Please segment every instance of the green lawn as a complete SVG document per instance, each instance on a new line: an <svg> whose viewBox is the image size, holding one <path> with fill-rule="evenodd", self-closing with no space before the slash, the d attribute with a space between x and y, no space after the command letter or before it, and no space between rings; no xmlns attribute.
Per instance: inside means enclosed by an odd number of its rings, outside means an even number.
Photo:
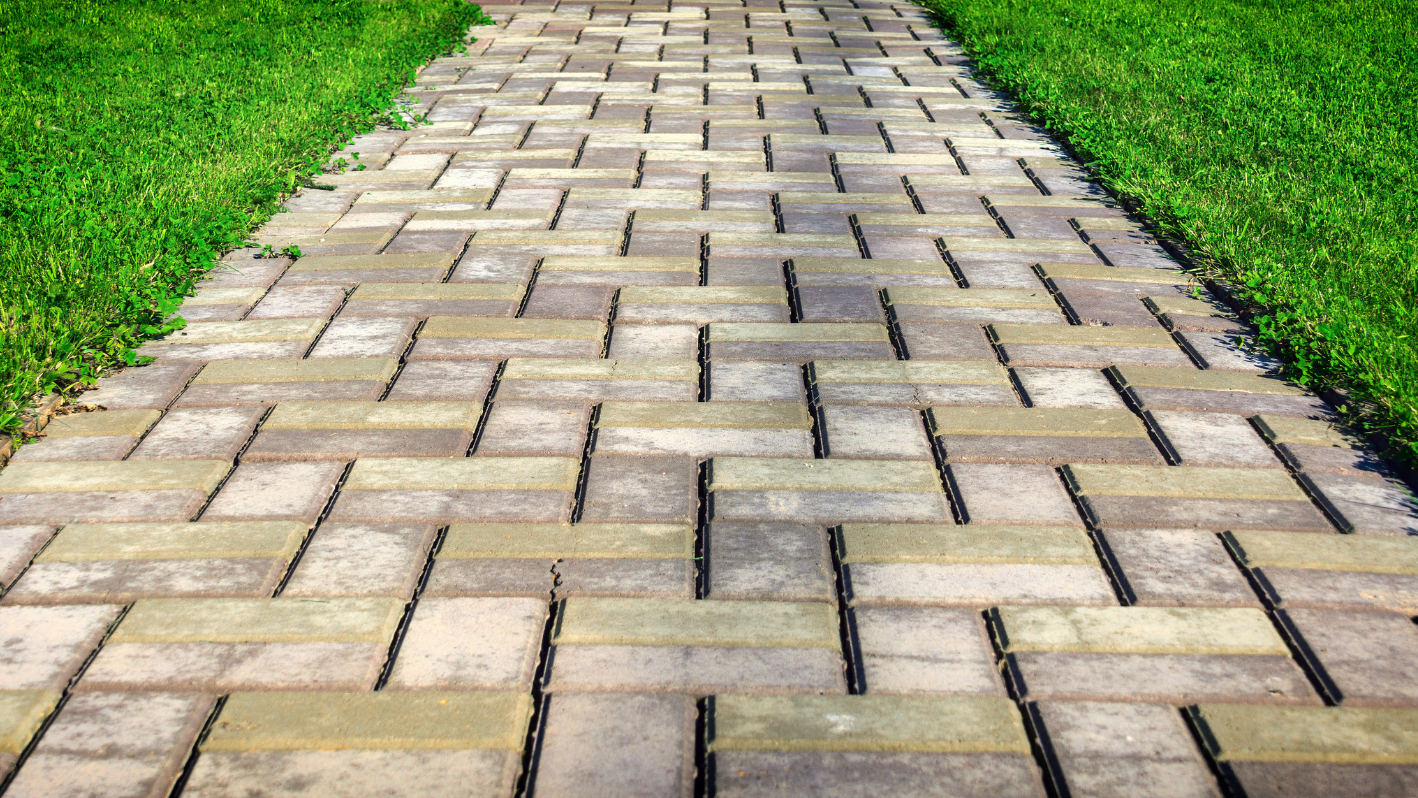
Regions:
<svg viewBox="0 0 1418 798"><path fill-rule="evenodd" d="M1302 0L924 0L983 70L1090 162L1118 194L1134 198L1168 235L1189 242L1200 265L1238 286L1258 312L1264 342L1287 358L1290 372L1302 380L1348 388L1366 422L1391 433L1399 455L1418 461L1418 115L1418 5L1410 0L1317 2Z"/></svg>
<svg viewBox="0 0 1418 798"><path fill-rule="evenodd" d="M268 216L282 196L323 161L334 144L354 132L369 129L422 61L456 47L482 12L460 0L7 0L0 10L0 163L0 432L12 430L29 400L130 358L134 343L152 334L195 276Z"/></svg>

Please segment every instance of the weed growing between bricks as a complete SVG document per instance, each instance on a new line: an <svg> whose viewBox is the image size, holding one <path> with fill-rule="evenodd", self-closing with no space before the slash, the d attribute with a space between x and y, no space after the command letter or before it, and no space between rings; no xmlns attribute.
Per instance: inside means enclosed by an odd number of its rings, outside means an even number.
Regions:
<svg viewBox="0 0 1418 798"><path fill-rule="evenodd" d="M466 28L484 19L478 7L456 0L405 0L395 3L251 0L232 3L119 2L101 0L56 4L20 0L0 14L0 89L9 100L0 113L0 430L13 431L34 396L93 381L98 374L132 359L137 342L183 325L171 317L179 301L222 250L236 246L319 166L336 143L386 121L391 100L425 59L461 44Z"/></svg>
<svg viewBox="0 0 1418 798"><path fill-rule="evenodd" d="M1417 139L1412 133L1415 27L1412 5L1379 1L1354 5L1236 0L1120 2L929 0L925 3L972 56L977 66L1071 146L1113 190L1136 204L1166 236L1189 243L1191 257L1204 271L1238 285L1235 297L1255 312L1262 345L1286 359L1288 375L1307 385L1340 387L1349 393L1349 411L1392 438L1396 456L1418 460L1418 263L1414 228Z"/></svg>

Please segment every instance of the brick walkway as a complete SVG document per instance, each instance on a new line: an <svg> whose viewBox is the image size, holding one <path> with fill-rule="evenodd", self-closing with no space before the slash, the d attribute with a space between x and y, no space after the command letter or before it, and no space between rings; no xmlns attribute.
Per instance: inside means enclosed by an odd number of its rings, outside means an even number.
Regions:
<svg viewBox="0 0 1418 798"><path fill-rule="evenodd" d="M300 248L298 260L239 253L183 307L188 329L144 348L157 362L112 377L84 399L107 410L58 418L1 473L0 771L20 763L6 796L287 796L1003 796L1418 795L1418 539L1418 509L1378 461L1338 428L1324 402L1266 374L1273 364L1230 343L1244 329L1045 137L971 77L969 61L904 2L676 2L498 6L472 54L435 60L415 91L435 126L362 135L343 155L364 164L292 199L256 243Z"/></svg>

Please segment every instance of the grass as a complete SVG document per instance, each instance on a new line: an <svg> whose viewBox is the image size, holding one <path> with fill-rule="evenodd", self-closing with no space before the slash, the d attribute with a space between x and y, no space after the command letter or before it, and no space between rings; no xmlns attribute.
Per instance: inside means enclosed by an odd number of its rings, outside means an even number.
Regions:
<svg viewBox="0 0 1418 798"><path fill-rule="evenodd" d="M1187 242L1198 265L1231 283L1255 311L1263 345L1286 358L1288 374L1310 385L1339 387L1350 397L1346 411L1370 428L1387 433L1399 458L1418 463L1418 129L1418 4L1403 0L923 0L996 85L1015 94L1023 107L1069 143L1118 194L1133 199L1167 236Z"/></svg>
<svg viewBox="0 0 1418 798"><path fill-rule="evenodd" d="M460 46L467 28L483 18L478 7L458 0L0 0L0 131L0 432L12 431L35 396L93 381L99 373L132 358L133 345L162 331L163 320L222 250L236 245L348 135L372 128L417 67L432 55Z"/></svg>

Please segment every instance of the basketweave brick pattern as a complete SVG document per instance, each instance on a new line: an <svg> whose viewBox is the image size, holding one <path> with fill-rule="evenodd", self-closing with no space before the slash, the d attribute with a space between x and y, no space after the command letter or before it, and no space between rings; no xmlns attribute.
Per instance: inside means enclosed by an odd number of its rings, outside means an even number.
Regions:
<svg viewBox="0 0 1418 798"><path fill-rule="evenodd" d="M0 767L7 795L528 796L1418 796L1418 506L1407 488L1323 400L1277 376L1276 363L1245 347L1247 323L1176 261L1059 146L976 78L970 60L906 0L493 0L469 53L434 59L403 97L429 123L357 136L242 249L229 253L180 310L188 327L142 348L155 362L108 377L82 399L98 409L56 419L0 473Z"/></svg>

